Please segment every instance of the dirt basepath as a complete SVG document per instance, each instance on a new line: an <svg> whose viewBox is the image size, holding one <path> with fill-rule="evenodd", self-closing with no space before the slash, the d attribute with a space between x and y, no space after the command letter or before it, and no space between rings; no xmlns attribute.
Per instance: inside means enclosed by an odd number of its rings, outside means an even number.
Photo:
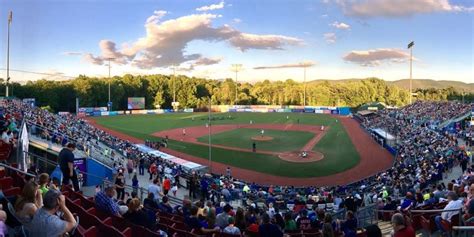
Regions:
<svg viewBox="0 0 474 237"><path fill-rule="evenodd" d="M391 167L393 160L393 156L385 149L378 144L360 127L359 123L352 119L344 117L338 117L338 119L344 126L350 138L360 155L360 161L358 165L348 170L335 174L323 177L303 178L291 178L271 175L235 167L231 167L233 176L237 178L250 182L254 182L262 184L305 186L315 185L316 186L323 186L342 185L354 182L371 176L385 169ZM122 139L137 143L143 143L143 141L125 134L109 129L97 124L94 119L88 118L87 120L94 126ZM205 165L209 165L208 160L165 148L162 151L181 158L187 160ZM224 174L228 165L215 162L211 162L211 168L213 173Z"/></svg>

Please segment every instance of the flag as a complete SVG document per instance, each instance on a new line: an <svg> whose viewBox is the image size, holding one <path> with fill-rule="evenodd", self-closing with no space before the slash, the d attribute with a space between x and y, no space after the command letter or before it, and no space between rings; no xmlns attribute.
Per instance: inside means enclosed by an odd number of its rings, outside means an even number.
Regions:
<svg viewBox="0 0 474 237"><path fill-rule="evenodd" d="M20 138L22 151L24 153L19 157L21 157L21 161L19 163L20 169L21 169L26 172L27 170L27 160L29 144L29 139L28 130L26 124L27 123L24 123L22 129Z"/></svg>
<svg viewBox="0 0 474 237"><path fill-rule="evenodd" d="M409 49L414 46L414 41L410 42L408 45L408 49Z"/></svg>

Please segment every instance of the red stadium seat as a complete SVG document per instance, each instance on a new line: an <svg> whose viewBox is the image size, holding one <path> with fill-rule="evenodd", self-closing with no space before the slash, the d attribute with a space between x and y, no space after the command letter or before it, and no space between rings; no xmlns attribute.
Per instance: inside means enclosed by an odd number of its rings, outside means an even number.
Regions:
<svg viewBox="0 0 474 237"><path fill-rule="evenodd" d="M89 227L91 228L86 229L80 225L77 228L76 232L74 236L79 237L96 237L97 235L97 228L95 226Z"/></svg>
<svg viewBox="0 0 474 237"><path fill-rule="evenodd" d="M13 178L9 177L2 177L4 178L0 178L0 189L8 189L12 188L13 184Z"/></svg>
<svg viewBox="0 0 474 237"><path fill-rule="evenodd" d="M20 195L21 191L22 190L18 187L12 187L12 188L5 190L3 190L4 195L7 197Z"/></svg>

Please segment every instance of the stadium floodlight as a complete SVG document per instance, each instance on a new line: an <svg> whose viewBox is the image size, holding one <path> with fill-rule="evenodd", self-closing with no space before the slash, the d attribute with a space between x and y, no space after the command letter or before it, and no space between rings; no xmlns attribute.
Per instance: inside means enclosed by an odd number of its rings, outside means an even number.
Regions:
<svg viewBox="0 0 474 237"><path fill-rule="evenodd" d="M314 63L309 61L305 61L307 62L301 62L300 65L303 69L304 74L303 83L303 106L306 106L306 70L309 66L310 67L314 66Z"/></svg>
<svg viewBox="0 0 474 237"><path fill-rule="evenodd" d="M10 28L12 21L12 11L10 11L8 17L7 37L7 56L6 63L7 61L6 70L6 74L7 72L6 79L6 89L5 96L8 97L9 95L9 85L8 85L10 80L9 71L9 64L10 40Z"/></svg>
<svg viewBox="0 0 474 237"><path fill-rule="evenodd" d="M232 64L232 71L235 72L235 82L236 86L235 95L234 105L238 104L237 103L238 97L238 72L242 70L242 64Z"/></svg>
<svg viewBox="0 0 474 237"><path fill-rule="evenodd" d="M410 105L412 102L412 96L413 98L412 89L412 64L413 58L412 54L414 43L414 41L412 41L408 44L407 48L410 49L410 71L409 88L409 95L410 93L409 100Z"/></svg>
<svg viewBox="0 0 474 237"><path fill-rule="evenodd" d="M110 111L112 110L111 97L111 60L116 59L112 57L108 57L110 58L106 58L104 59L108 60L108 80L109 78L108 87L108 104L107 102L108 111Z"/></svg>

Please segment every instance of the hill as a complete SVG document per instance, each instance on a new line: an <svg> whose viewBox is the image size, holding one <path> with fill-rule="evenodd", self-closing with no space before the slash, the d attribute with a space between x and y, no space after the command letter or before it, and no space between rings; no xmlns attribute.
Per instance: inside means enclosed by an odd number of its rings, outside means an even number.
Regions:
<svg viewBox="0 0 474 237"><path fill-rule="evenodd" d="M457 91L462 91L467 92L474 93L474 83L467 83L456 81L450 81L444 80L438 81L430 79L413 79L412 84L413 89L426 89L430 88L441 89L445 88L452 87ZM334 80L322 79L314 80L307 83L312 84L316 84L328 81L331 84L341 83L362 80L364 79L350 78L348 79L342 79ZM386 81L386 83L395 85L401 88L405 89L409 89L409 79L400 79L402 80L390 81Z"/></svg>
<svg viewBox="0 0 474 237"><path fill-rule="evenodd" d="M429 79L417 79L412 81L412 85L413 89L426 89L430 88L441 89L445 88L452 87L457 91L471 92L472 94L474 91L474 83L467 83L456 81L447 81L445 80L441 81L437 81ZM403 79L401 80L393 81L387 83L390 83L405 89L409 89L409 79Z"/></svg>

